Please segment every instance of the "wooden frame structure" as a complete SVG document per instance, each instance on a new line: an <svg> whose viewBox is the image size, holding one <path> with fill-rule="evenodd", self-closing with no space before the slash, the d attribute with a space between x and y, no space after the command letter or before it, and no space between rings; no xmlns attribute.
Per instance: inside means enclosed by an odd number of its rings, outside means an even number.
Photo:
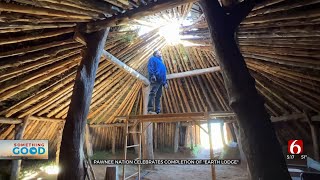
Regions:
<svg viewBox="0 0 320 180"><path fill-rule="evenodd" d="M126 125L125 129L126 137L125 135L124 157L125 161L127 157L127 148L132 147L139 146L139 151L138 155L141 160L141 136L147 128L142 129L142 123L150 123L149 125L153 123L166 122L191 122L206 121L208 125L208 131L204 131L209 135L210 153L210 159L214 159L213 147L212 143L211 132L211 128L210 124L214 118L218 118L234 116L233 112L216 112L212 113L206 112L197 112L193 113L173 113L165 114L143 115L121 116L115 117L120 120L124 120ZM129 133L128 126L129 121L130 122L134 123L133 127L134 126L139 123L140 125L140 132L131 132L134 133L139 133L139 144L135 145L127 146L127 141ZM138 172L125 178L125 165L123 165L123 180L130 178L138 174L138 179L140 180L140 164L138 167ZM215 166L211 165L212 180L216 180ZM201 128L200 123L195 124Z"/></svg>

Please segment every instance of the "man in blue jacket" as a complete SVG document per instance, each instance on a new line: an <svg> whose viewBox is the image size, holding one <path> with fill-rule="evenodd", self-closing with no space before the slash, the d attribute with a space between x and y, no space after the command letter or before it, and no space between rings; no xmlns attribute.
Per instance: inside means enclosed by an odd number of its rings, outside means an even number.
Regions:
<svg viewBox="0 0 320 180"><path fill-rule="evenodd" d="M148 69L149 79L151 84L150 86L150 90L148 106L148 113L151 114L160 113L160 101L162 94L162 87L168 88L168 86L166 78L166 68L163 62L161 56L162 58L161 52L158 50L153 53L153 55L149 60L148 65ZM154 102L155 104L155 109L154 106Z"/></svg>

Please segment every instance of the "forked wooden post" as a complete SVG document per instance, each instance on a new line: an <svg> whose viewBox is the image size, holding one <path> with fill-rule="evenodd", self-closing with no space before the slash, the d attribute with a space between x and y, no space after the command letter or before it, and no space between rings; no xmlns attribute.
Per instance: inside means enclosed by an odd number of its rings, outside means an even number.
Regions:
<svg viewBox="0 0 320 180"><path fill-rule="evenodd" d="M61 146L59 165L61 170L58 176L58 180L75 179L85 179L84 162L83 150L85 135L85 127L87 123L87 118L92 96L96 74L101 56L103 51L109 30L109 28L89 34L84 34L87 46L85 52L78 68L70 103L66 119Z"/></svg>
<svg viewBox="0 0 320 180"><path fill-rule="evenodd" d="M16 125L15 130L16 134L15 135L15 140L19 140L23 139L23 136L28 123L28 120L29 116L27 116L21 124ZM23 160L13 160L12 162L11 173L10 180L16 180L20 177L19 176L21 165L21 161Z"/></svg>

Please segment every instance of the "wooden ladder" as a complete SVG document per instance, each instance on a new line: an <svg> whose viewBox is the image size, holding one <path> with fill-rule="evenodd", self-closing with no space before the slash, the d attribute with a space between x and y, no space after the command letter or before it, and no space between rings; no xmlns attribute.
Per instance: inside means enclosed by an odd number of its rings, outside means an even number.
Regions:
<svg viewBox="0 0 320 180"><path fill-rule="evenodd" d="M124 160L127 160L127 149L130 148L139 147L138 154L138 158L135 159L141 159L141 150L142 136L143 128L142 123L143 122L139 121L134 122L133 127L137 126L139 123L139 130L134 132L135 131L129 131L129 119L127 115L125 122L125 136L124 153ZM128 136L131 134L138 134L139 136L139 144L129 145L128 147ZM140 174L141 168L140 170L141 166L139 163L138 168L138 172L135 173L127 177L125 175L125 167L126 165L124 163L123 168L123 174L122 179L125 180L135 176L138 175L138 180L140 180L141 175Z"/></svg>

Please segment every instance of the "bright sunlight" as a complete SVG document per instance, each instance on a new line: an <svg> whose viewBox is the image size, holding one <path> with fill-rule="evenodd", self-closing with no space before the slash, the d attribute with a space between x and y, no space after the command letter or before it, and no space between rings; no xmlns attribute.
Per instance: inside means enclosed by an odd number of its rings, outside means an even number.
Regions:
<svg viewBox="0 0 320 180"><path fill-rule="evenodd" d="M213 149L216 150L223 148L223 145L222 138L225 138L226 140L226 135L224 132L224 137L221 136L220 129L220 123L211 123L211 130ZM201 128L200 131L200 136L201 146L205 148L206 149L210 149L209 141L209 137L206 132L204 132ZM207 132L208 128L207 124L202 124L201 127L205 129Z"/></svg>

